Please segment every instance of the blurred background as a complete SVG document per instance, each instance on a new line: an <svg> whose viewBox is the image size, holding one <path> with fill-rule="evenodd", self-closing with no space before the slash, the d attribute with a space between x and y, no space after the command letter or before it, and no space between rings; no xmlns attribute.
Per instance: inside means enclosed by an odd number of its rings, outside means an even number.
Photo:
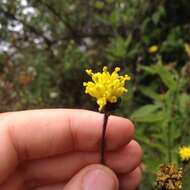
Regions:
<svg viewBox="0 0 190 190"><path fill-rule="evenodd" d="M99 72L105 65L112 69L117 66L122 67L122 73L128 73L132 78L128 85L129 91L127 96L123 97L120 105L115 114L131 118L136 125L136 137L144 149L144 166L146 174L140 189L153 189L155 181L155 174L161 163L173 162L180 166L178 155L179 146L190 145L190 49L190 0L177 1L164 0L50 0L0 0L0 112L28 109L51 108L80 108L97 110L96 102L84 93L83 82L89 79L84 70L90 68ZM190 182L184 178L183 189L189 189Z"/></svg>

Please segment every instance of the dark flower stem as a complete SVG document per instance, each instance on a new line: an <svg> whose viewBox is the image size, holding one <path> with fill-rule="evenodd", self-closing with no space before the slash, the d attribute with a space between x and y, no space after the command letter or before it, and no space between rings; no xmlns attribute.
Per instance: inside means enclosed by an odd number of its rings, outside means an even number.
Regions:
<svg viewBox="0 0 190 190"><path fill-rule="evenodd" d="M104 112L104 116L102 130L102 135L100 147L101 164L105 165L105 153L106 143L105 139L106 131L107 126L108 118L110 115L110 113L106 112Z"/></svg>

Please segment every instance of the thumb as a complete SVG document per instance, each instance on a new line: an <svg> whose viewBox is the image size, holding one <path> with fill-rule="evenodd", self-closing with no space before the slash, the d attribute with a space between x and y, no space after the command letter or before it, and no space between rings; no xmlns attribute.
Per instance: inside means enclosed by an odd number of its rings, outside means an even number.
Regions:
<svg viewBox="0 0 190 190"><path fill-rule="evenodd" d="M96 165L91 165L86 167L77 173L68 183L64 188L64 190L95 190L99 189L108 190L117 190L119 189L119 185L118 180L116 176L113 171L103 165L95 164Z"/></svg>

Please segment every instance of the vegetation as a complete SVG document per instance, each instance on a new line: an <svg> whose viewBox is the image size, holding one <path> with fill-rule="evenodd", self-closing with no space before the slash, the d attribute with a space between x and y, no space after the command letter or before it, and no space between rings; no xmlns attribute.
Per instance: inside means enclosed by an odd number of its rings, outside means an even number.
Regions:
<svg viewBox="0 0 190 190"><path fill-rule="evenodd" d="M107 66L111 69L119 66L123 72L129 74L132 79L129 83L129 94L122 99L119 111L115 114L120 114L132 119L136 125L136 137L144 148L145 179L142 184L142 190L153 189L155 181L155 176L160 164L173 162L178 166L183 166L177 153L181 145L190 146L190 132L188 128L190 124L190 34L190 24L188 19L190 15L190 1L186 0L177 1L155 0L89 0L81 0L3 0L0 3L0 112L26 109L59 107L82 108L96 110L96 106L84 92L83 82L87 81L85 69L102 70L103 66ZM186 174L183 179L183 189L188 189L190 183L186 179L190 170L187 166Z"/></svg>

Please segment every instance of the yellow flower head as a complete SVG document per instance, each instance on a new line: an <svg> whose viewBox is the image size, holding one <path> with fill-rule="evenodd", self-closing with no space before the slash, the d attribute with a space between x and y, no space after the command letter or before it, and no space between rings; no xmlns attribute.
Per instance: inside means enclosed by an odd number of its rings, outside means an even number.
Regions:
<svg viewBox="0 0 190 190"><path fill-rule="evenodd" d="M85 92L86 93L97 99L97 103L99 106L99 111L100 111L106 106L107 102L114 103L116 103L118 98L128 91L127 90L127 88L125 88L125 82L130 79L131 78L127 75L121 76L117 73L121 70L120 69L119 67L116 67L114 71L110 74L108 71L108 69L105 65L105 67L103 67L103 71L102 73L98 72L97 73L93 73L92 70L86 70L86 72L92 79L93 80L89 82L85 82L82 84L86 87Z"/></svg>
<svg viewBox="0 0 190 190"><path fill-rule="evenodd" d="M158 46L156 45L152 45L152 46L148 48L148 52L152 54L157 52L158 50Z"/></svg>
<svg viewBox="0 0 190 190"><path fill-rule="evenodd" d="M190 159L190 146L184 146L180 148L179 151L179 155L182 161L189 161Z"/></svg>

